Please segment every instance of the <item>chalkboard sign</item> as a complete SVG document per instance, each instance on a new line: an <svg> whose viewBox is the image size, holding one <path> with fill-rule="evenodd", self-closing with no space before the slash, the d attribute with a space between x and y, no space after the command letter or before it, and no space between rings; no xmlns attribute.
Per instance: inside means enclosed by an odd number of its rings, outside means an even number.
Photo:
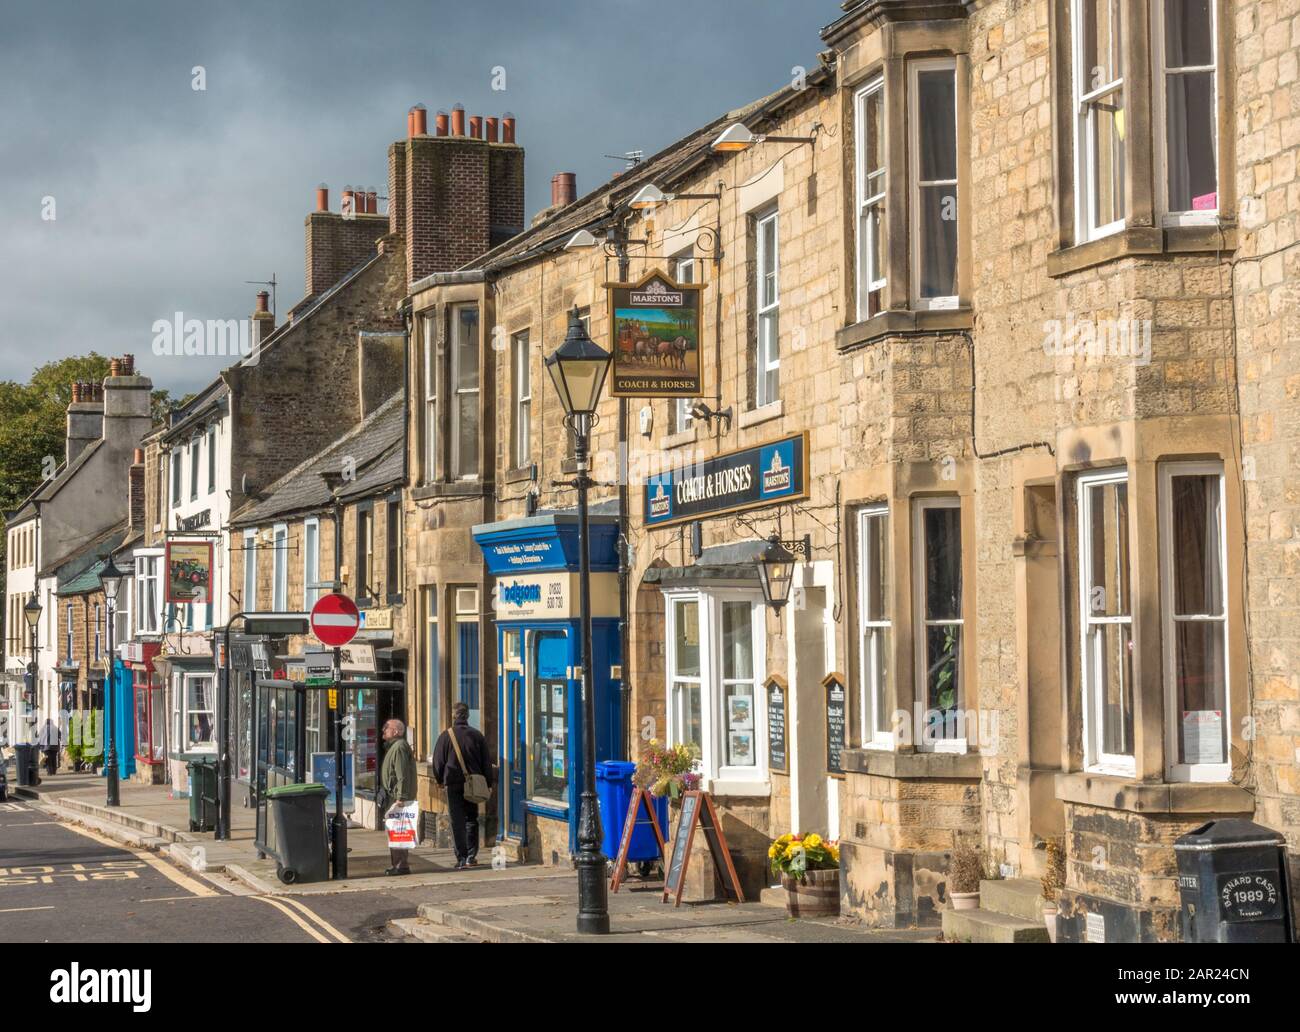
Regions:
<svg viewBox="0 0 1300 1032"><path fill-rule="evenodd" d="M786 681L778 675L772 675L764 685L767 703L768 751L768 766L770 771L788 772L786 705Z"/></svg>
<svg viewBox="0 0 1300 1032"><path fill-rule="evenodd" d="M626 817L619 849L611 882L611 890L617 893L626 871L627 861L632 839L641 811L644 810L654 831L662 860L665 847L665 841L657 819L652 798L646 790L638 787L634 789Z"/></svg>
<svg viewBox="0 0 1300 1032"><path fill-rule="evenodd" d="M744 902L744 898L719 819L710 795L706 792L690 791L683 796L681 816L674 839L662 900L666 903L672 894L676 907L680 905L684 882L684 877L693 844L695 826L699 824L702 828L719 878L729 901Z"/></svg>
<svg viewBox="0 0 1300 1032"><path fill-rule="evenodd" d="M847 710L847 693L844 682L840 674L831 672L823 681L826 694L825 716L826 724L826 755L827 771L833 776L843 777L844 773L842 766L841 753L846 748Z"/></svg>

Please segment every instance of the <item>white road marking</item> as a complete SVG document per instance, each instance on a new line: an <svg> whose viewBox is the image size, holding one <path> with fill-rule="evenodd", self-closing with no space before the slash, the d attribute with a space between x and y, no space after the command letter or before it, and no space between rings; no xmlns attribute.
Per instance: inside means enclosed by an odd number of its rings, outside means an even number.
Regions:
<svg viewBox="0 0 1300 1032"><path fill-rule="evenodd" d="M300 901L287 897L279 897L280 901L294 907L306 915L328 934L335 938L339 943L351 943L350 939L335 927Z"/></svg>
<svg viewBox="0 0 1300 1032"><path fill-rule="evenodd" d="M0 913L8 913L23 912L55 909L55 906L36 906L34 907L10 908L8 909L0 910Z"/></svg>
<svg viewBox="0 0 1300 1032"><path fill-rule="evenodd" d="M249 897L269 905L280 911L318 942L329 944L331 941L310 925L292 910L282 904L279 900L264 896Z"/></svg>
<svg viewBox="0 0 1300 1032"><path fill-rule="evenodd" d="M109 846L127 853L147 864L159 873L187 891L198 897L207 897L219 895L217 890L188 877L148 852L133 849L121 843L77 825L67 824L68 829L103 845Z"/></svg>

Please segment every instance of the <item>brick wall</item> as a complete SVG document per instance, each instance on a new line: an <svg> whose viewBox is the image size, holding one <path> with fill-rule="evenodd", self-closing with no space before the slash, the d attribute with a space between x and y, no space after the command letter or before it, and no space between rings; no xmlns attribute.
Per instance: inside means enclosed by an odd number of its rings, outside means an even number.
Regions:
<svg viewBox="0 0 1300 1032"><path fill-rule="evenodd" d="M385 216L358 213L347 219L337 213L315 211L305 218L305 294L309 297L322 294L352 270L374 254L377 241L389 231L389 219Z"/></svg>

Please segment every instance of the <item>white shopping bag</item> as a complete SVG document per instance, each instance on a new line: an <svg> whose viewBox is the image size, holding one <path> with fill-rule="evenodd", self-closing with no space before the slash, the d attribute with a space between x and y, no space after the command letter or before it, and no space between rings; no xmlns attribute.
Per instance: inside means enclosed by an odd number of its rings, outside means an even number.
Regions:
<svg viewBox="0 0 1300 1032"><path fill-rule="evenodd" d="M419 806L417 801L394 804L389 810L384 820L389 849L412 849L416 847L418 836Z"/></svg>

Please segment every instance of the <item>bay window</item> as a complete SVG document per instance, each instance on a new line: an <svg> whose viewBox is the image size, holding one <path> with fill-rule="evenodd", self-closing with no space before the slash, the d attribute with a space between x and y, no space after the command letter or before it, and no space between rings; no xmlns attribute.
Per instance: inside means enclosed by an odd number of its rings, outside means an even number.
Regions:
<svg viewBox="0 0 1300 1032"><path fill-rule="evenodd" d="M1078 478L1078 572L1081 680L1083 688L1084 762L1088 770L1130 775L1136 770L1133 743L1134 712L1132 603L1129 580L1130 554L1128 480L1126 471L1087 474Z"/></svg>
<svg viewBox="0 0 1300 1032"><path fill-rule="evenodd" d="M918 676L917 695L925 716L921 747L938 751L966 751L968 717L961 711L964 700L962 656L963 618L963 585L960 499L953 497L920 498L914 503L913 550L913 579L915 660Z"/></svg>
<svg viewBox="0 0 1300 1032"><path fill-rule="evenodd" d="M892 565L890 558L889 512L886 505L866 507L859 515L858 539L859 583L860 739L864 746L891 746L893 741L890 708L891 701Z"/></svg>
<svg viewBox="0 0 1300 1032"><path fill-rule="evenodd" d="M1163 651L1167 721L1168 774L1175 780L1224 781L1230 778L1228 672L1224 480L1221 462L1180 462L1163 464L1160 469L1160 548Z"/></svg>
<svg viewBox="0 0 1300 1032"><path fill-rule="evenodd" d="M957 304L957 252L958 234L957 211L957 105L955 61L951 58L937 58L910 62L909 94L911 102L910 164L914 305L919 308L955 308Z"/></svg>
<svg viewBox="0 0 1300 1032"><path fill-rule="evenodd" d="M438 464L437 459L439 437L438 426L438 369L437 322L433 316L426 316L423 321L424 355L424 460L423 477L425 484L434 481L437 477Z"/></svg>
<svg viewBox="0 0 1300 1032"><path fill-rule="evenodd" d="M1076 241L1081 243L1122 229L1125 221L1125 167L1126 111L1121 0L1071 0L1073 59L1071 77L1074 119L1074 149L1076 164Z"/></svg>
<svg viewBox="0 0 1300 1032"><path fill-rule="evenodd" d="M452 400L451 459L453 479L475 479L479 474L479 417L480 369L479 310L475 304L454 305L451 311L452 335L451 358L451 382L454 395Z"/></svg>
<svg viewBox="0 0 1300 1032"><path fill-rule="evenodd" d="M1213 221L1219 208L1217 165L1217 106L1216 21L1214 0L1153 0L1154 85L1155 91L1157 178L1166 225Z"/></svg>
<svg viewBox="0 0 1300 1032"><path fill-rule="evenodd" d="M688 745L698 757L698 769L717 791L737 782L751 786L766 782L766 718L759 687L764 679L764 605L757 594L739 591L671 592L666 595L667 633L668 743Z"/></svg>
<svg viewBox="0 0 1300 1032"><path fill-rule="evenodd" d="M755 408L778 402L779 398L780 353L779 346L779 261L778 212L773 210L755 219L757 271L756 293L757 321L755 380Z"/></svg>
<svg viewBox="0 0 1300 1032"><path fill-rule="evenodd" d="M884 308L883 291L887 281L885 243L887 173L885 159L884 79L877 76L855 95L857 228L857 319L862 320L880 313Z"/></svg>
<svg viewBox="0 0 1300 1032"><path fill-rule="evenodd" d="M137 554L135 558L136 611L137 630L143 634L156 634L161 632L162 600L160 573L162 558L159 554Z"/></svg>

